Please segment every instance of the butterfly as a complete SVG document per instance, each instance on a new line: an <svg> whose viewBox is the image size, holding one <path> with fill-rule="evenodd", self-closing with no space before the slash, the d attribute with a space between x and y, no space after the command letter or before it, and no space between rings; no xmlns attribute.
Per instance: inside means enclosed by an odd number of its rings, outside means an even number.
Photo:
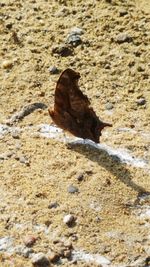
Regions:
<svg viewBox="0 0 150 267"><path fill-rule="evenodd" d="M71 69L67 68L67 69L63 71L59 78L56 86L55 95L54 106L54 110L49 109L49 114L54 123L59 127L64 130L69 132L75 136L85 139L89 139L97 143L101 142L100 141L101 132L105 126L113 126L109 123L106 123L101 121L98 117L93 109L90 105L90 102L87 96L83 94L78 85L79 77L80 79L80 74Z"/></svg>

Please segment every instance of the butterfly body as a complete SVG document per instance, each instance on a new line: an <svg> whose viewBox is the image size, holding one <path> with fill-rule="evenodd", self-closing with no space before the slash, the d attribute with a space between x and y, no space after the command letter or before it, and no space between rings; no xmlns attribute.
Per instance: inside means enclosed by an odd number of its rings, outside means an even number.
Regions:
<svg viewBox="0 0 150 267"><path fill-rule="evenodd" d="M101 130L106 126L112 126L108 123L103 123L97 116L92 107L90 107L90 102L86 95L83 94L78 85L78 81L80 77L80 74L70 69L66 69L61 75L57 83L55 93L55 97L54 110L49 109L49 113L52 119L56 125L64 130L69 132L78 137L85 139L89 139L99 144L99 139L101 134Z"/></svg>

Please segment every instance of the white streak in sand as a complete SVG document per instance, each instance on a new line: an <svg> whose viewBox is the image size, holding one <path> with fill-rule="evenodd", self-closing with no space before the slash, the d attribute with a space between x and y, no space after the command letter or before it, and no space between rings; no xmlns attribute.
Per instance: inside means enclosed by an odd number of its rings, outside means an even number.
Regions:
<svg viewBox="0 0 150 267"><path fill-rule="evenodd" d="M99 264L104 267L109 265L111 263L110 260L105 257L98 254L91 254L80 250L80 251L75 250L72 252L72 256L74 260L79 260L89 263L89 262L93 262L97 264Z"/></svg>
<svg viewBox="0 0 150 267"><path fill-rule="evenodd" d="M89 144L89 145L98 149L107 152L110 156L114 156L118 157L121 162L131 165L135 167L144 168L148 167L148 163L145 160L137 158L133 156L125 149L115 149L105 144L97 144L90 140L85 140L78 138L72 138L67 137L68 141L69 141L73 144ZM44 125L40 125L41 127L40 131L42 136L49 138L59 138L59 135L62 134L62 130L54 126L51 126L43 124ZM64 137L62 141L66 141Z"/></svg>
<svg viewBox="0 0 150 267"><path fill-rule="evenodd" d="M38 133L43 137L57 139L58 141L65 142L69 142L73 144L87 144L93 147L104 151L111 156L116 156L122 162L135 167L144 168L149 168L148 162L147 161L143 159L137 158L131 155L128 150L124 149L115 149L105 144L97 144L90 140L84 140L79 138L67 136L67 139L64 137L63 132L61 129L51 125L46 124L42 124L37 127L28 127L30 131ZM0 136L4 136L4 135L17 129L19 130L19 128L14 127L10 127L6 125L2 124L0 124Z"/></svg>

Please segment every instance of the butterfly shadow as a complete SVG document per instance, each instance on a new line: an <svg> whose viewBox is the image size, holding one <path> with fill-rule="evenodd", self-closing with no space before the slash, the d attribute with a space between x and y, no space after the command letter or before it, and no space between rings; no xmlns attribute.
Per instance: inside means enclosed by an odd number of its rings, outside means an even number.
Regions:
<svg viewBox="0 0 150 267"><path fill-rule="evenodd" d="M126 168L126 164L122 162L121 162L120 158L116 155L110 155L107 151L102 148L101 148L96 144L92 142L85 143L84 141L77 141L69 143L69 148L73 150L78 153L79 153L83 155L92 161L97 163L111 173L118 179L127 186L131 188L138 193L138 197L142 196L144 194L150 194L150 192L147 192L143 187L138 185L134 182L132 181L132 177L129 170Z"/></svg>

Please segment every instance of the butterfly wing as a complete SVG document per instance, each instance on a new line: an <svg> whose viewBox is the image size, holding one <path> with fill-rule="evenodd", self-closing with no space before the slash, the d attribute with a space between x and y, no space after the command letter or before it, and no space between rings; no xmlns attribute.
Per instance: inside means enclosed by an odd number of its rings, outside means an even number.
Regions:
<svg viewBox="0 0 150 267"><path fill-rule="evenodd" d="M68 68L67 72L70 79L69 97L70 107L70 114L79 120L83 118L87 108L88 106L89 108L90 102L87 96L83 94L79 87L78 82L80 77L79 73L73 71L69 69Z"/></svg>
<svg viewBox="0 0 150 267"><path fill-rule="evenodd" d="M90 106L90 102L86 95L83 94L78 85L78 81L80 77L80 74L70 69L66 69L61 75L57 83L55 94L55 98L54 111L49 110L49 113L54 122L61 128L70 132L76 136L86 139L90 139L97 143L99 142L99 138L101 134L101 130L106 126L110 126L110 124L104 123L100 121L93 109Z"/></svg>

